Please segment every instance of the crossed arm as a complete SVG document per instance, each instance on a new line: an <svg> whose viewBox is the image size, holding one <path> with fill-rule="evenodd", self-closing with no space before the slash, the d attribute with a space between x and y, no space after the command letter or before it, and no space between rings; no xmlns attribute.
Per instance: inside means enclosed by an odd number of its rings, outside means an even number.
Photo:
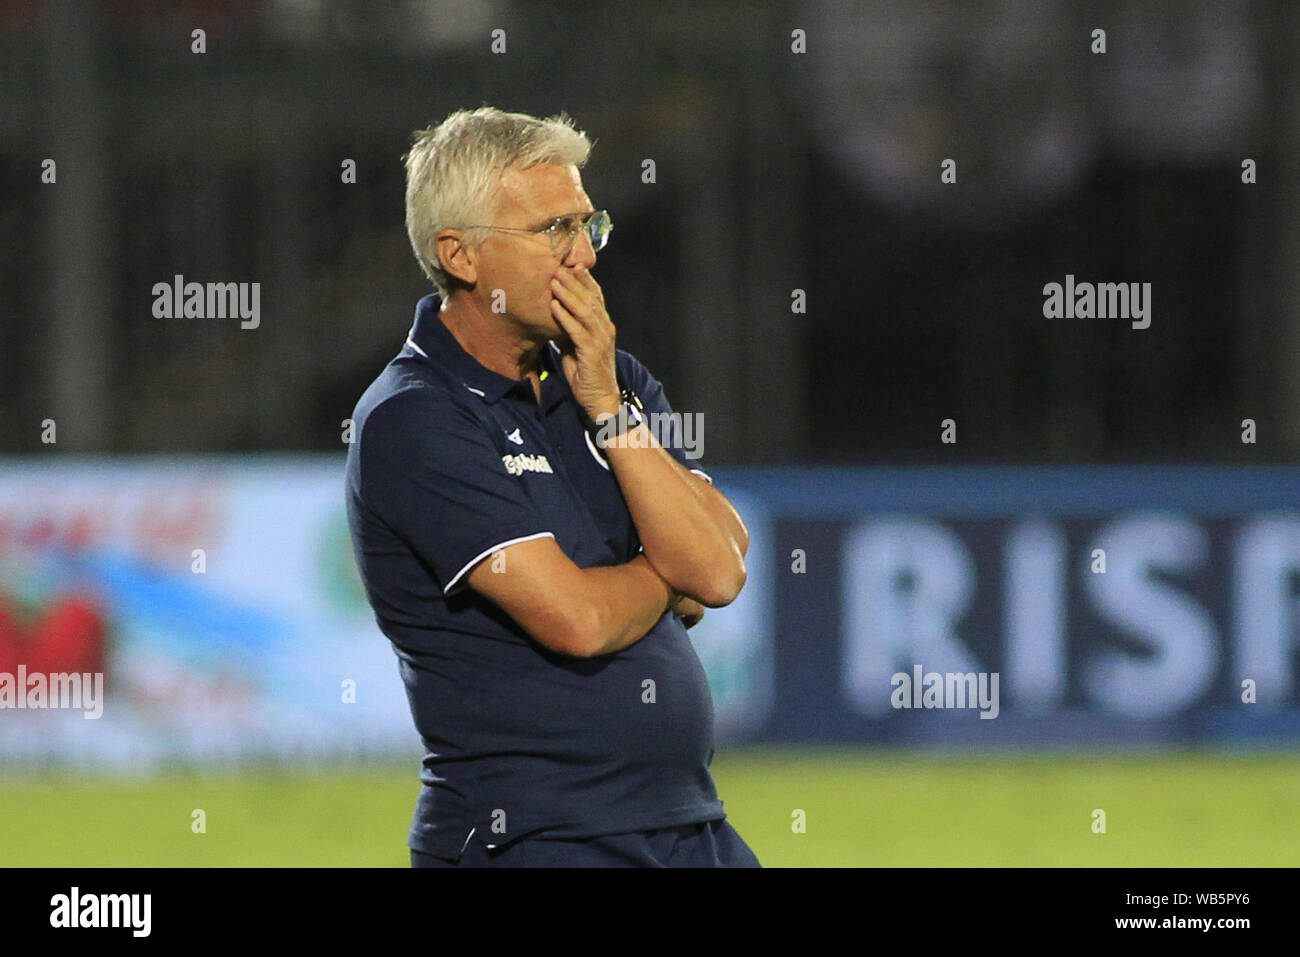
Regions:
<svg viewBox="0 0 1300 957"><path fill-rule="evenodd" d="M481 562L468 576L468 585L498 604L542 645L564 654L587 657L612 653L639 641L668 609L688 598L706 607L721 607L733 601L745 583L748 531L732 504L706 480L686 469L660 445L644 423L605 450L642 543L643 554L620 566L579 569L550 537L520 543L508 548L504 571L497 572L491 562ZM561 269L554 281L552 307L558 325L568 334L560 359L574 396L592 421L617 411L621 403L615 370L614 327L604 309L603 295L588 271L581 265L571 273Z"/></svg>
<svg viewBox="0 0 1300 957"><path fill-rule="evenodd" d="M511 545L503 563L483 561L468 574L469 586L494 601L542 645L562 654L583 658L609 654L635 644L682 595L711 608L731 603L744 585L748 532L732 505L705 480L685 469L658 445L606 450L642 541L643 553L623 565L581 569L549 537Z"/></svg>
<svg viewBox="0 0 1300 957"><path fill-rule="evenodd" d="M744 559L748 546L748 531L732 504L706 480L686 469L658 444L650 430L643 424L627 434L628 441L613 443L605 452L627 504L648 561L672 588L708 607L726 606L738 595L746 579Z"/></svg>

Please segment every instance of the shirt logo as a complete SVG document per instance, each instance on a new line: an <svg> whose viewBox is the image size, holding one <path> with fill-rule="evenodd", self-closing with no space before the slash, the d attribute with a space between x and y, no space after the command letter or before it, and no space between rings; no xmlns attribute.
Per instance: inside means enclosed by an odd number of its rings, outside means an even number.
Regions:
<svg viewBox="0 0 1300 957"><path fill-rule="evenodd" d="M514 444L521 445L524 443L520 433L520 428L516 426L516 429L506 434L507 439Z"/></svg>
<svg viewBox="0 0 1300 957"><path fill-rule="evenodd" d="M544 455L521 454L501 456L507 471L510 475L518 476L528 471L549 474L553 474L552 468Z"/></svg>

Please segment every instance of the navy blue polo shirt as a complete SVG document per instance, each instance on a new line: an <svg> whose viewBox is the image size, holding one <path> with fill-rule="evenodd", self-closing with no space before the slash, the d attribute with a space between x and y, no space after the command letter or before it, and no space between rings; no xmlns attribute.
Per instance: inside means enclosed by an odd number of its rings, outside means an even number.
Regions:
<svg viewBox="0 0 1300 957"><path fill-rule="evenodd" d="M471 838L498 845L527 836L584 837L673 826L725 817L708 769L713 755L714 708L705 673L681 621L667 611L643 639L620 652L592 659L574 659L544 649L496 605L466 586L469 570L511 544L549 535L579 567L612 566L632 560L641 546L616 480L589 437L552 343L544 349L540 405L528 379L514 380L487 369L465 352L439 318L440 299L432 294L419 302L409 339L357 403L346 474L347 511L355 555L378 625L394 646L415 724L426 749L409 846L426 853L455 858ZM619 349L616 361L620 382L640 394L647 413L672 413L661 385L637 359ZM701 467L677 441L669 451L690 470Z"/></svg>

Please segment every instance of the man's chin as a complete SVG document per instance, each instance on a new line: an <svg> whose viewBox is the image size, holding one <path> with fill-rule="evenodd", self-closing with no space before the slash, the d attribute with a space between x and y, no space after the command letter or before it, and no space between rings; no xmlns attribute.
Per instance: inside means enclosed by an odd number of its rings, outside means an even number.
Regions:
<svg viewBox="0 0 1300 957"><path fill-rule="evenodd" d="M568 337L564 330L552 314L546 326L548 339L565 341Z"/></svg>
<svg viewBox="0 0 1300 957"><path fill-rule="evenodd" d="M568 341L568 336L553 318L548 321L543 321L518 327L520 332L524 334L531 343L543 347L548 341L556 341L561 345Z"/></svg>

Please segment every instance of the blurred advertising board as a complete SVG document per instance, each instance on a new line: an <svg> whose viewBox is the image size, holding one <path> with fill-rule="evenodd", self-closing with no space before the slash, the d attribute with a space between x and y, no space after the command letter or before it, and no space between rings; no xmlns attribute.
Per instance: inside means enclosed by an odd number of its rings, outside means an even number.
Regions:
<svg viewBox="0 0 1300 957"><path fill-rule="evenodd" d="M375 625L353 563L343 507L341 458L193 458L8 462L0 472L0 673L18 656L47 672L105 672L103 714L94 720L74 710L0 710L0 759L37 762L51 758L126 769L179 761L320 759L327 756L419 753L395 659Z"/></svg>
<svg viewBox="0 0 1300 957"><path fill-rule="evenodd" d="M1260 744L1300 741L1300 695L1296 676L1300 586L1300 469L1285 467L982 468L838 469L715 471L718 484L767 503L776 634L774 706L762 728L763 736L961 747L972 745Z"/></svg>
<svg viewBox="0 0 1300 957"><path fill-rule="evenodd" d="M944 747L1190 743L1262 744L1300 740L1300 699L1295 672L1300 585L1300 470L1288 468L710 469L750 525L749 582L734 605L710 611L690 634L713 684L719 740L835 741ZM171 762L294 762L419 755L392 648L376 627L353 564L343 507L342 456L183 457L16 459L0 463L0 762L148 770ZM13 675L21 668L38 674L103 675L103 687L53 688L15 707Z"/></svg>

